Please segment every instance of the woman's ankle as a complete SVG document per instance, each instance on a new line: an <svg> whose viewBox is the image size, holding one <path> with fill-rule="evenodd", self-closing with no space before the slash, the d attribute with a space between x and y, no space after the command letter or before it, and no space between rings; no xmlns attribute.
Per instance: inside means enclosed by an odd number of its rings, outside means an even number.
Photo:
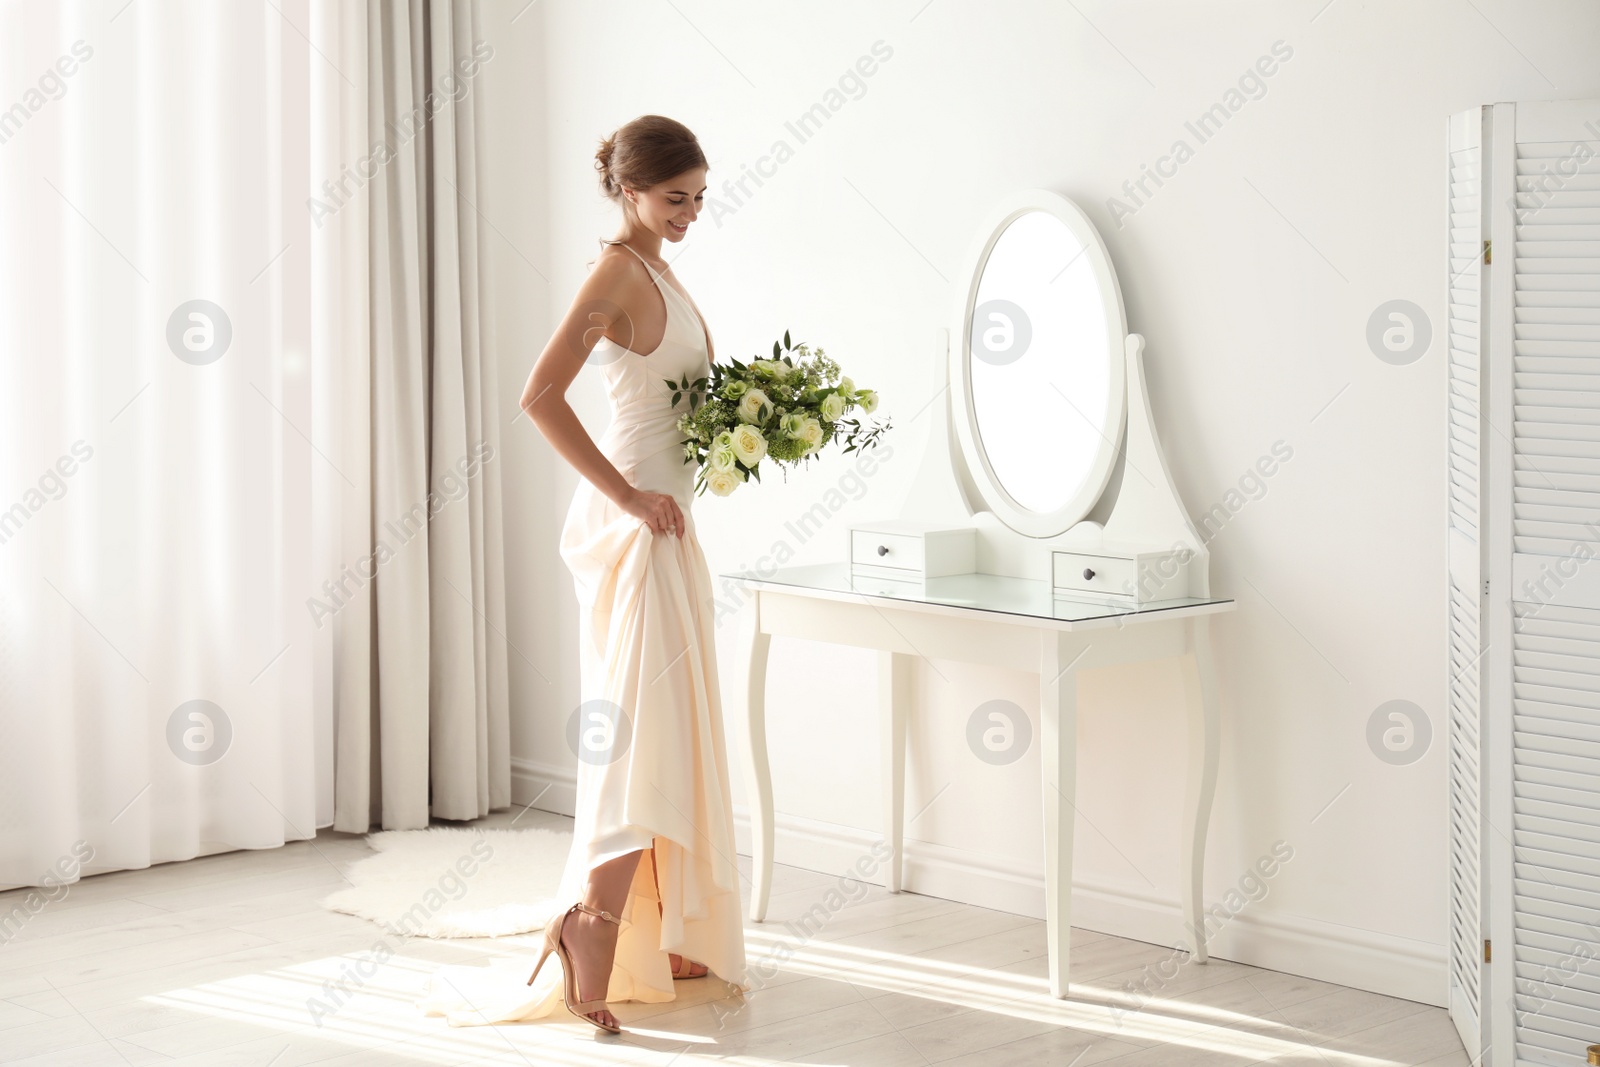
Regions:
<svg viewBox="0 0 1600 1067"><path fill-rule="evenodd" d="M574 912L563 927L562 936L580 971L577 977L580 996L584 999L604 998L615 956L617 926L603 919L580 911Z"/></svg>

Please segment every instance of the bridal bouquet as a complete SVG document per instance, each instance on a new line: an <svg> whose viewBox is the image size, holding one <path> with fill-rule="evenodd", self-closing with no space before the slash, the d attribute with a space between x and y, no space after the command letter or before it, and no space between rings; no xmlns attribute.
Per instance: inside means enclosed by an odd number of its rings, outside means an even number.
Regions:
<svg viewBox="0 0 1600 1067"><path fill-rule="evenodd" d="M805 460L842 434L847 452L869 445L891 426L886 419L864 428L859 419L846 417L857 406L870 415L879 405L875 390L858 388L820 348L791 344L787 330L780 342L774 341L772 359L712 364L711 376L696 379L664 380L672 390L673 407L687 397L688 411L679 418L678 427L685 436L685 463L700 463L695 483L697 495L709 487L714 495L727 496L752 476L759 482L762 459L789 466Z"/></svg>

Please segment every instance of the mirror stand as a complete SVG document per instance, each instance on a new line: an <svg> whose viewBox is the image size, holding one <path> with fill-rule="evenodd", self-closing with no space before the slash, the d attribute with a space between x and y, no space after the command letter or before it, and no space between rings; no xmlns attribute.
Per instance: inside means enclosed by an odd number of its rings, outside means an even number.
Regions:
<svg viewBox="0 0 1600 1067"><path fill-rule="evenodd" d="M930 413L929 444L901 520L850 529L851 572L905 582L972 572L1046 581L1052 597L1132 604L1209 596L1209 552L1176 492L1156 434L1143 365L1144 338L1129 332L1121 292L1108 251L1093 224L1074 203L1048 189L1023 189L1001 198L988 213L968 250L966 278L955 294L956 332L938 329L933 357L935 394L913 420Z"/></svg>
<svg viewBox="0 0 1600 1067"><path fill-rule="evenodd" d="M1082 520L1063 534L1044 542L1052 563L1052 576L1059 588L1120 594L1141 601L1179 597L1209 597L1209 551L1183 505L1161 449L1150 404L1143 361L1144 337L1132 332L1125 339L1127 410L1122 446L1123 474L1110 514L1104 525ZM1112 574L1103 567L1098 575L1084 580L1082 570L1094 570L1093 564L1078 565L1079 556L1094 556L1127 562L1120 564L1126 573ZM1103 575L1111 585L1095 583Z"/></svg>
<svg viewBox="0 0 1600 1067"><path fill-rule="evenodd" d="M1134 571L1134 590L1106 589L1100 595L1132 596L1142 600L1209 596L1209 552L1178 496L1157 435L1143 367L1144 337L1130 333L1125 340L1127 407L1122 440L1122 479L1106 489L1111 508L1104 524L1086 518L1055 537L1032 539L1010 528L987 509L965 463L952 427L952 397L948 387L950 330L938 328L935 341L936 397L925 411L931 421L921 467L914 478L897 529L919 527L942 532L966 528L974 531L975 571L1054 582L1060 568L1075 567L1063 579L1090 569L1106 575L1107 567L1083 561L1088 556L1124 562L1112 564ZM1140 596L1138 575L1140 567L1162 579L1147 578ZM858 524L854 529L876 529L886 524Z"/></svg>

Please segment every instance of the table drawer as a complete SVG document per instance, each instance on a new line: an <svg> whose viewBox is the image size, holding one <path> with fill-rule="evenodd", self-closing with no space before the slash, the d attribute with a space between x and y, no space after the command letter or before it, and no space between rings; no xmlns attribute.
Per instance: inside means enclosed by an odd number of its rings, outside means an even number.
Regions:
<svg viewBox="0 0 1600 1067"><path fill-rule="evenodd" d="M849 560L852 571L876 576L919 580L974 572L976 568L976 532L974 528L951 527L902 520L881 522L850 528Z"/></svg>
<svg viewBox="0 0 1600 1067"><path fill-rule="evenodd" d="M1058 551L1053 553L1053 584L1055 589L1133 597L1136 590L1136 562L1133 558Z"/></svg>
<svg viewBox="0 0 1600 1067"><path fill-rule="evenodd" d="M924 539L917 535L889 533L858 529L852 531L851 544L851 563L907 570L922 574L925 564Z"/></svg>
<svg viewBox="0 0 1600 1067"><path fill-rule="evenodd" d="M1138 604L1189 596L1189 553L1181 551L1153 550L1118 551L1103 547L1098 551L1087 549L1054 549L1051 553L1052 586L1057 594L1072 597L1086 594L1122 598Z"/></svg>

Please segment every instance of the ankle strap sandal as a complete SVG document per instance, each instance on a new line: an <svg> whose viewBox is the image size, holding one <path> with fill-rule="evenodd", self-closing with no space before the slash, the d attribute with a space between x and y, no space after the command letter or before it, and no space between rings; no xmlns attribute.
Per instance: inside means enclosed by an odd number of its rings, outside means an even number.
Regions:
<svg viewBox="0 0 1600 1067"><path fill-rule="evenodd" d="M573 908L604 919L620 926L621 920L608 911L603 909L596 909L580 901L573 906Z"/></svg>
<svg viewBox="0 0 1600 1067"><path fill-rule="evenodd" d="M620 926L622 920L608 911L594 908L580 901L546 925L543 950L527 984L532 985L547 958L553 953L560 958L563 971L563 1000L572 1014L609 1033L621 1033L621 1027L606 1024L596 1017L601 1010L610 1011L604 999L581 1000L576 982L576 968L569 950L561 938L565 922L576 911L582 911Z"/></svg>

